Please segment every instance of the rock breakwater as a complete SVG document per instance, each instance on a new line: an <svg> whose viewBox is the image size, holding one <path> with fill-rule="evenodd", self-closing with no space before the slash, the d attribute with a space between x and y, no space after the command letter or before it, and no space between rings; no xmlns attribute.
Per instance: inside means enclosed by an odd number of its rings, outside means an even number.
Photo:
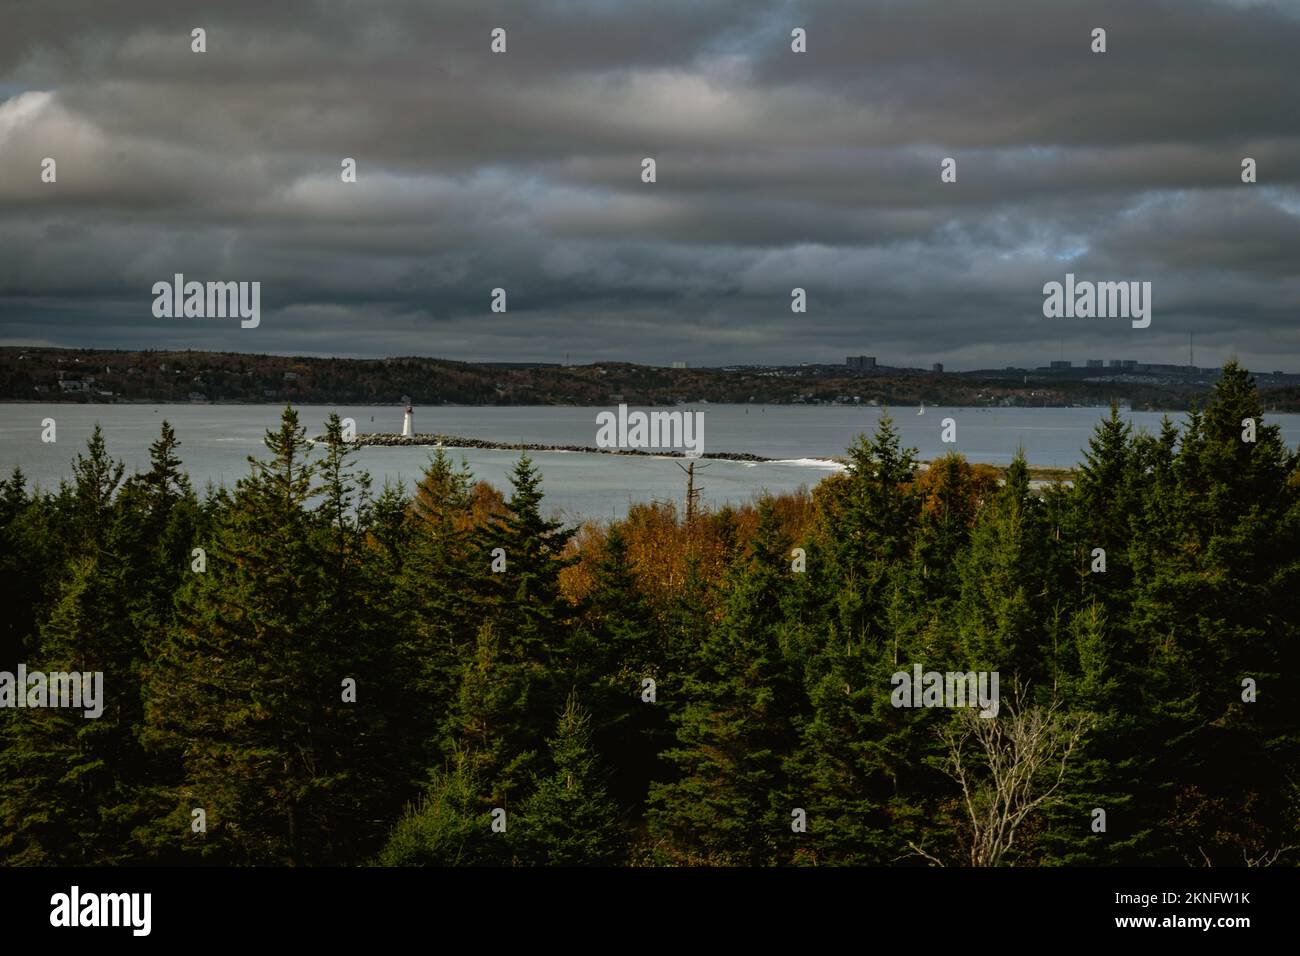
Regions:
<svg viewBox="0 0 1300 956"><path fill-rule="evenodd" d="M684 452L678 450L608 449L589 446L561 445L521 442L501 442L453 435L419 434L407 437L386 433L357 434L354 444L372 446L432 446L441 445L448 448L463 448L493 450L509 450L551 452L568 452L633 456L686 458ZM773 459L746 453L715 452L702 454L700 458L706 459L754 462L765 462Z"/></svg>

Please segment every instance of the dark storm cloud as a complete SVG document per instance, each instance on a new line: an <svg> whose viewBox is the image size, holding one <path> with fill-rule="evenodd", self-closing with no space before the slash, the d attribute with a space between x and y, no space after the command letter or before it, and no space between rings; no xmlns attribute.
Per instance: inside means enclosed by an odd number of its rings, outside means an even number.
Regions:
<svg viewBox="0 0 1300 956"><path fill-rule="evenodd" d="M1300 16L1284 3L1211 0L777 2L353 2L9 2L0 34L0 343L211 348L346 355L428 354L467 359L690 361L694 363L833 361L864 351L894 365L944 361L954 368L1044 363L1063 345L1073 356L1183 361L1187 332L1195 331L1202 365L1236 352L1250 364L1300 368L1296 315L1300 294L1300 110L1295 105ZM1153 325L1043 319L1041 287L1070 271L1082 278L1152 281ZM263 319L256 331L217 319L153 319L151 285L178 272L195 279L261 280ZM1240 183L1241 157L1259 160L1259 185ZM488 311L490 291L500 285L510 296L505 316ZM942 157L958 159L958 184L939 183ZM808 290L809 314L790 313L790 289ZM342 157L357 158L359 183L339 182ZM58 159L58 184L39 182L43 157ZM808 54L790 52L792 27L808 29ZM488 33L506 28L510 51L493 56ZM189 31L207 29L208 53L191 54ZM640 182L642 157L658 160L658 183ZM1108 53L1089 51L1092 28L1108 30Z"/></svg>

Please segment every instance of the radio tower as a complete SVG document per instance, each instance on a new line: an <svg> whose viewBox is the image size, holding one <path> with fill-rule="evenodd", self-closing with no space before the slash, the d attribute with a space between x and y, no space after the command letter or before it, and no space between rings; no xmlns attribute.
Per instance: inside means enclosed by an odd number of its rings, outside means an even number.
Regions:
<svg viewBox="0 0 1300 956"><path fill-rule="evenodd" d="M413 409L410 396L403 396L402 400L405 406L403 425L401 433L402 437L414 437L413 424Z"/></svg>

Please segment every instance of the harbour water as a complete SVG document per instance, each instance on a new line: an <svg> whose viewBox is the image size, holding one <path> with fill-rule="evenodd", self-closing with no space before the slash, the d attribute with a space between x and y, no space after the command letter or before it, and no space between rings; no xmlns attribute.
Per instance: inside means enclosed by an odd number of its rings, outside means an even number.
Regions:
<svg viewBox="0 0 1300 956"><path fill-rule="evenodd" d="M109 450L132 470L147 466L149 448L165 418L177 430L183 464L200 492L209 483L231 485L248 472L247 455L263 456L265 431L278 425L281 405L12 404L0 404L0 468L6 474L19 464L32 482L49 489L71 474L71 463L97 422L102 425ZM704 451L747 453L773 459L767 462L709 461L697 478L705 501L714 506L743 503L766 490L776 493L813 485L839 467L834 461L860 432L873 433L883 410L874 407L721 405L699 404L680 409L704 412ZM956 449L970 460L1005 465L1022 446L1031 465L1066 468L1078 463L1096 424L1108 411L1100 408L948 408L927 406L922 416L915 407L891 410L904 442L926 460ZM569 521L622 516L632 502L681 499L685 487L679 459L536 451L530 455L541 470L548 509ZM415 430L499 441L594 446L599 408L543 406L530 407L416 407ZM430 447L362 447L357 459L381 487L385 479L410 486L419 478ZM317 436L330 412L355 419L358 432L401 432L402 407L395 406L302 406L298 413L310 436ZM501 450L452 450L453 458L466 460L475 476L508 491L507 476L520 453ZM1264 421L1280 424L1288 446L1300 445L1300 415L1268 415ZM1128 412L1124 415L1137 429L1159 430L1160 413ZM55 418L57 442L41 442L42 420ZM956 422L956 443L943 443L940 435L945 417Z"/></svg>

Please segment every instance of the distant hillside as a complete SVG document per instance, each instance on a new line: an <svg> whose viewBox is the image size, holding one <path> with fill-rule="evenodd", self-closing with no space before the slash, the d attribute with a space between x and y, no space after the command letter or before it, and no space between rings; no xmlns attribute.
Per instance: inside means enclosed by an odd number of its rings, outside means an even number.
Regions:
<svg viewBox="0 0 1300 956"><path fill-rule="evenodd" d="M1107 405L1112 399L1136 408L1181 409L1208 394L1208 382L1187 383L1178 381L1102 382L1035 372L941 373L885 368L856 372L840 366L796 366L780 368L676 369L621 363L575 366L473 363L414 357L379 359L310 358L193 351L127 351L0 348L0 400L67 402L220 402L224 403L395 404L406 394L417 404L518 405L560 404L606 406L620 402L645 405L684 402L791 404L843 403L1036 406ZM1300 387L1260 388L1268 409L1300 411Z"/></svg>

